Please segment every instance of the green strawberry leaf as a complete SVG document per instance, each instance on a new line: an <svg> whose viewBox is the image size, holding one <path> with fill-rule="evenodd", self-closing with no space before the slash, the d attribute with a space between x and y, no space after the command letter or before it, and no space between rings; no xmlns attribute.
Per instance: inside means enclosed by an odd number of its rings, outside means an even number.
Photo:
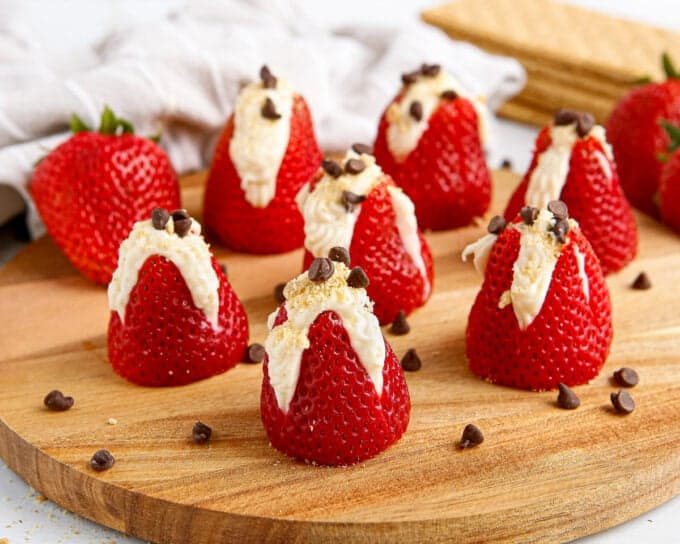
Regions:
<svg viewBox="0 0 680 544"><path fill-rule="evenodd" d="M680 148L680 127L677 126L665 120L661 119L659 123L664 129L668 135L670 140L667 150L669 154Z"/></svg>
<svg viewBox="0 0 680 544"><path fill-rule="evenodd" d="M662 55L662 64L664 71L666 74L667 78L672 79L680 79L680 74L676 69L668 53L664 52Z"/></svg>
<svg viewBox="0 0 680 544"><path fill-rule="evenodd" d="M84 123L76 114L72 114L70 121L70 129L73 133L86 132L91 132L91 128Z"/></svg>

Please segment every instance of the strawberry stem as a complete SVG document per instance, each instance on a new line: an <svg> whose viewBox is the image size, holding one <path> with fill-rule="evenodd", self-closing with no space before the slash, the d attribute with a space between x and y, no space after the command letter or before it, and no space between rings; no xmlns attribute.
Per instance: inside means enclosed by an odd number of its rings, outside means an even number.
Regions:
<svg viewBox="0 0 680 544"><path fill-rule="evenodd" d="M76 114L72 114L70 121L70 128L73 133L86 132L90 132L91 128L86 125Z"/></svg>
<svg viewBox="0 0 680 544"><path fill-rule="evenodd" d="M680 73L676 69L668 53L664 52L662 55L662 63L664 71L666 74L667 78L672 79L680 79Z"/></svg>
<svg viewBox="0 0 680 544"><path fill-rule="evenodd" d="M667 150L669 154L680 148L680 127L676 126L669 122L665 120L661 119L659 122L662 126L668 135L670 140Z"/></svg>
<svg viewBox="0 0 680 544"><path fill-rule="evenodd" d="M107 105L105 105L101 116L100 125L98 129L99 133L107 135L134 134L134 127L131 122L123 118L117 117L111 108ZM79 118L76 114L72 114L70 121L70 128L73 133L86 132L92 132L92 129ZM156 134L148 137L149 140L158 143L160 139L160 134Z"/></svg>

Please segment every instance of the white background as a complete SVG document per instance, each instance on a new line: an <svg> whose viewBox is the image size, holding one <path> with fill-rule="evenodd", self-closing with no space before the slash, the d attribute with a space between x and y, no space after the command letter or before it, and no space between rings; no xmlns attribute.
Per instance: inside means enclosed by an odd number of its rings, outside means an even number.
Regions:
<svg viewBox="0 0 680 544"><path fill-rule="evenodd" d="M47 501L29 487L0 461L0 543L4 537L9 543L80 544L90 543L105 544L140 543L136 540L78 517ZM182 4L181 0L171 0L166 2L119 0L115 2L75 1L49 2L30 1L31 9L35 10L36 21L47 35L57 33L65 55L70 53L80 45L97 39L101 28L106 25L122 25L131 16L151 21L174 6ZM652 511L622 525L579 541L584 544L618 544L632 542L638 543L677 544L680 540L680 496ZM348 23L372 18L381 19L388 13L392 22L405 21L437 2L423 0L397 1L344 0L340 2L318 1L313 4L319 15ZM680 3L676 0L569 0L574 3L676 30L680 29ZM521 172L527 167L536 129L509 122L500 122L496 138L498 150L491 159L491 166L495 168L502 157L510 157L516 171ZM102 23L73 31L64 30L77 26L77 14L85 12L99 19Z"/></svg>

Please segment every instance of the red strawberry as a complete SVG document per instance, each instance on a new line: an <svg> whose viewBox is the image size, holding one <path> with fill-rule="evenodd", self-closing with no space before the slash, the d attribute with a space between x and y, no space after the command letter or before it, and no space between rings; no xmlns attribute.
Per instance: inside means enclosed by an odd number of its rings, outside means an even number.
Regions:
<svg viewBox="0 0 680 544"><path fill-rule="evenodd" d="M179 208L179 190L176 175L165 152L150 139L134 136L130 123L118 117L107 107L103 113L99 132L92 132L76 117L72 117L72 130L77 133L50 152L36 167L31 184L32 195L49 234L62 249L73 265L87 278L102 284L108 283L116 266L119 245L126 237L135 222L147 217L154 207Z"/></svg>
<svg viewBox="0 0 680 544"><path fill-rule="evenodd" d="M333 246L348 247L351 258L350 265L362 267L370 280L367 293L375 303L374 311L381 324L392 323L402 309L406 315L426 303L431 293L433 278L432 257L428 246L418 229L410 201L377 166L365 147L355 143L355 148L365 153L348 152L344 165L345 172L336 178L327 172L324 177L317 176L311 185L309 196L301 195L301 203L305 219L306 249L303 268L307 270L314 258L322 256ZM364 165L361 174L352 174L348 170L354 160ZM331 161L324 161L325 169L342 171L343 167ZM349 214L358 214L352 230L344 223ZM344 201L342 195L347 192L353 193L358 202ZM400 232L398 225L403 227L410 215L410 233ZM320 244L317 233L325 233Z"/></svg>
<svg viewBox="0 0 680 544"><path fill-rule="evenodd" d="M336 263L331 277L326 281L309 281L306 273L287 285L285 292L287 299L278 311L266 342L267 352L264 362L264 374L261 398L261 417L272 446L292 457L323 465L350 465L373 457L398 440L407 428L410 412L410 399L403 372L390 346L383 338L377 321L360 302L346 310L360 315L359 336L369 335L377 344L384 344L381 391L377 392L377 387L353 345L352 327L338 312L326 309L324 289L361 292L357 300L367 300L364 289L348 287L346 281L349 271L343 264ZM288 340L287 333L299 332L289 321L300 297L319 303L318 311L309 317L310 323L306 335L310 346L299 353L293 364L299 364L299 373L287 409L281 408L271 377L282 353L270 339L281 331L284 344ZM330 262L327 258L318 261ZM290 330L282 329L292 325Z"/></svg>
<svg viewBox="0 0 680 544"><path fill-rule="evenodd" d="M285 252L300 247L303 241L303 222L295 203L295 197L301 186L309 180L321 162L321 154L315 138L311 116L304 98L297 94L293 95L289 122L286 117L278 119L284 112L279 112L269 96L275 96L283 84L279 82L263 67L261 84L251 84L242 92L249 93L242 102L253 104L249 97L257 101L256 119L252 121L254 129L244 123L243 131L255 138L262 126L270 129L278 123L290 123L289 137L278 170L271 170L275 189L271 194L271 201L264 197L255 205L246 196L237 167L238 160L231 154L235 128L235 116L230 117L217 145L207 183L204 207L205 226L230 249L244 252L261 254ZM248 164L265 162L271 166L274 159L268 156L257 157L262 151L274 149L268 142L253 140L238 159ZM262 101L272 105L259 107Z"/></svg>
<svg viewBox="0 0 680 544"><path fill-rule="evenodd" d="M455 81L435 65L423 65L422 71L403 75L404 85L397 96L384 112L380 122L375 143L375 156L381 166L408 195L414 203L420 229L446 230L467 225L477 216L482 216L490 205L491 181L480 139L478 110L473 102L454 89ZM418 140L409 136L410 145L390 145L390 128L394 125L394 141L398 142L402 135L416 133L424 129ZM404 101L409 101L408 109L400 107Z"/></svg>
<svg viewBox="0 0 680 544"><path fill-rule="evenodd" d="M160 229L154 216L154 227L147 221L137 223L130 236L121 247L120 262L109 288L109 298L112 309L108 333L108 353L110 363L118 374L136 384L148 386L170 386L186 384L224 372L237 364L244 357L248 336L248 324L244 308L208 248L199 235L200 226L178 210L174 214L174 233ZM209 276L214 272L216 290L212 292L217 327L209 318L209 310L198 308L188 282L191 278L185 277L173 260L159 254L168 251L197 272L196 282L198 291L210 281ZM126 304L122 303L126 283L135 281ZM124 310L123 322L117 308L121 303ZM141 265L137 273L136 264Z"/></svg>
<svg viewBox="0 0 680 544"><path fill-rule="evenodd" d="M668 79L660 83L649 83L633 89L625 97L620 100L610 117L607 124L608 139L612 145L623 189L631 203L644 212L654 216L658 215L655 197L658 190L662 167L657 159L659 154L664 153L669 143L668 137L659 123L662 118L673 123L680 123L680 75L673 66L668 56L664 54L663 63Z"/></svg>
<svg viewBox="0 0 680 544"><path fill-rule="evenodd" d="M612 338L611 306L608 290L596 256L587 240L575 223L563 219L566 208L552 202L549 206L555 213L528 208L521 212L526 221L517 220L502 231L503 218L494 218L489 228L499 235L488 234L486 249L490 252L482 286L470 313L466 337L466 352L471 372L493 383L529 390L550 390L562 382L570 386L586 383L598 374L607 357ZM547 288L544 299L541 284ZM526 224L536 217L532 227ZM550 275L551 261L555 265Z"/></svg>
<svg viewBox="0 0 680 544"><path fill-rule="evenodd" d="M582 232L586 236L600 260L604 274L619 270L634 258L637 250L637 233L635 221L628 203L620 188L616 167L611 157L602 127L595 125L591 114L574 112L567 110L557 110L554 124L544 128L537 137L532 163L523 180L512 196L504 214L507 220L512 220L525 204L538 207L545 206L549 200L560 199L568 205L571 217L578 221Z"/></svg>
<svg viewBox="0 0 680 544"><path fill-rule="evenodd" d="M662 220L673 229L680 233L680 128L664 121L664 126L669 136L671 143L668 148L669 155L662 169L659 193L659 203Z"/></svg>

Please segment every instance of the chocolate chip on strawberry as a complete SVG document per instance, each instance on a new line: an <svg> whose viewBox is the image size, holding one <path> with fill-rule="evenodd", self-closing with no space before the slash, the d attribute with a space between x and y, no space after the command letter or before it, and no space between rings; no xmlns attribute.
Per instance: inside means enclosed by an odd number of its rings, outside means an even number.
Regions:
<svg viewBox="0 0 680 544"><path fill-rule="evenodd" d="M281 118L281 114L277 112L276 107L274 103L268 96L265 100L263 105L261 109L261 113L262 117L272 120L277 120Z"/></svg>
<svg viewBox="0 0 680 544"><path fill-rule="evenodd" d="M366 168L366 164L360 159L355 159L353 158L346 161L345 166L345 172L349 174L355 175L360 173Z"/></svg>
<svg viewBox="0 0 680 544"><path fill-rule="evenodd" d="M585 137L591 130L595 123L595 119L593 115L587 112L579 112L577 119L577 128L576 126L577 133L581 138Z"/></svg>
<svg viewBox="0 0 680 544"><path fill-rule="evenodd" d="M397 315L390 328L390 333L397 335L404 335L410 333L410 326L406 318L404 310L400 310Z"/></svg>
<svg viewBox="0 0 680 544"><path fill-rule="evenodd" d="M212 429L207 425L197 420L192 429L192 439L194 443L199 444L203 444L207 442L211 437L212 433Z"/></svg>
<svg viewBox="0 0 680 544"><path fill-rule="evenodd" d="M466 449L474 447L479 445L483 443L484 437L480 429L476 425L472 424L467 424L463 431L461 439L458 446L461 449Z"/></svg>
<svg viewBox="0 0 680 544"><path fill-rule="evenodd" d="M637 373L634 369L627 367L622 367L613 373L613 378L615 382L619 385L623 387L633 387L639 383L639 377Z"/></svg>
<svg viewBox="0 0 680 544"><path fill-rule="evenodd" d="M343 247L339 246L334 246L329 252L328 256L332 261L342 263L349 267L350 261L350 255L347 249Z"/></svg>
<svg viewBox="0 0 680 544"><path fill-rule="evenodd" d="M631 286L633 289L640 290L646 290L652 287L651 281L649 277L645 272L641 272L635 279Z"/></svg>
<svg viewBox="0 0 680 544"><path fill-rule="evenodd" d="M487 230L489 233L499 235L506 227L507 223L503 216L499 215L495 215L490 221L488 225Z"/></svg>
<svg viewBox="0 0 680 544"><path fill-rule="evenodd" d="M580 400L573 390L564 383L558 383L559 393L557 399L557 403L561 408L571 410L578 408L580 405Z"/></svg>
<svg viewBox="0 0 680 544"><path fill-rule="evenodd" d="M635 403L631 395L627 391L623 390L619 390L619 391L615 393L611 393L610 397L612 404L617 412L623 414L629 414L633 412L635 408Z"/></svg>
<svg viewBox="0 0 680 544"><path fill-rule="evenodd" d="M438 75L441 69L441 66L437 64L428 64L424 63L421 67L421 74L428 77L433 77Z"/></svg>
<svg viewBox="0 0 680 544"><path fill-rule="evenodd" d="M53 411L65 411L70 409L74 405L74 401L73 397L68 396L64 396L62 392L58 390L53 390L46 395L44 399L44 405L49 409Z"/></svg>
<svg viewBox="0 0 680 544"><path fill-rule="evenodd" d="M334 274L334 263L328 258L318 257L311 264L308 273L309 279L314 282L322 282L327 280Z"/></svg>
<svg viewBox="0 0 680 544"><path fill-rule="evenodd" d="M451 90L446 90L440 94L441 98L448 100L453 100L457 99L459 95L456 91L449 89Z"/></svg>
<svg viewBox="0 0 680 544"><path fill-rule="evenodd" d="M115 463L115 459L109 451L105 449L102 449L95 452L90 461L90 465L92 469L99 472L107 470L111 468Z"/></svg>
<svg viewBox="0 0 680 544"><path fill-rule="evenodd" d="M566 205L563 201L557 200L553 200L548 203L547 208L557 219L568 219L568 209Z"/></svg>
<svg viewBox="0 0 680 544"><path fill-rule="evenodd" d="M192 220L190 216L186 210L182 209L177 209L179 210L174 210L171 214L174 224L174 232L181 238L182 238L189 233L192 224Z"/></svg>
<svg viewBox="0 0 680 544"><path fill-rule="evenodd" d="M170 216L166 210L162 208L155 208L152 212L151 217L152 225L155 229L160 230L164 230L169 220Z"/></svg>
<svg viewBox="0 0 680 544"><path fill-rule="evenodd" d="M556 223L551 229L557 241L562 244L566 243L566 237L569 231L569 225L568 220L564 219L557 219Z"/></svg>
<svg viewBox="0 0 680 544"><path fill-rule="evenodd" d="M401 366L403 370L411 372L420 370L422 366L422 362L419 356L414 348L410 348L404 355L401 360Z"/></svg>
<svg viewBox="0 0 680 544"><path fill-rule="evenodd" d="M324 159L322 162L322 168L326 174L334 178L337 178L341 176L343 171L341 166L336 162L330 159Z"/></svg>
<svg viewBox="0 0 680 544"><path fill-rule="evenodd" d="M264 88L268 89L272 89L276 88L277 84L277 79L271 72L267 65L263 65L260 70L260 77L262 81Z"/></svg>
<svg viewBox="0 0 680 544"><path fill-rule="evenodd" d="M341 202L345 208L347 212L353 212L355 205L360 204L366 200L366 195L358 195L350 191L342 191Z"/></svg>
<svg viewBox="0 0 680 544"><path fill-rule="evenodd" d="M368 277L362 268L357 266L357 267L352 268L347 278L347 286L354 288L367 288L370 282Z"/></svg>
<svg viewBox="0 0 680 544"><path fill-rule="evenodd" d="M409 115L416 121L421 121L423 117L423 107L421 101L412 101L409 107Z"/></svg>
<svg viewBox="0 0 680 544"><path fill-rule="evenodd" d="M420 76L420 71L413 71L415 72L410 72L402 74L401 78L404 85L410 85L416 82L418 77L419 74Z"/></svg>
<svg viewBox="0 0 680 544"><path fill-rule="evenodd" d="M572 110L561 108L556 111L554 115L554 126L563 126L570 125L578 122L578 113Z"/></svg>
<svg viewBox="0 0 680 544"><path fill-rule="evenodd" d="M539 214L539 209L534 207L528 206L524 206L520 211L520 216L524 223L530 226L533 225Z"/></svg>
<svg viewBox="0 0 680 544"><path fill-rule="evenodd" d="M354 143L351 147L351 149L355 152L359 154L364 154L371 155L373 154L373 150L371 146L361 143Z"/></svg>
<svg viewBox="0 0 680 544"><path fill-rule="evenodd" d="M259 343L254 343L248 346L246 354L246 363L260 363L264 360L265 354L265 349L263 345Z"/></svg>
<svg viewBox="0 0 680 544"><path fill-rule="evenodd" d="M277 303L282 304L286 299L284 294L284 290L286 285L285 283L278 283L274 288L273 292L273 296Z"/></svg>

